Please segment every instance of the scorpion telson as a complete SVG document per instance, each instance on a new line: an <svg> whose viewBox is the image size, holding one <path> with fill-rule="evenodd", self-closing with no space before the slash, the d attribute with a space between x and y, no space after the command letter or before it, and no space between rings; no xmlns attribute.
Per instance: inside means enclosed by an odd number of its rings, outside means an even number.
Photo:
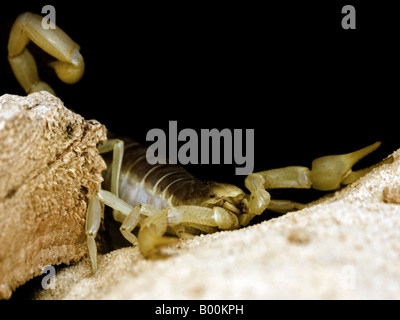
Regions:
<svg viewBox="0 0 400 320"><path fill-rule="evenodd" d="M101 221L102 210L101 201L113 209L113 218L121 223L120 232L131 244L137 244L144 256L150 257L162 255L162 247L176 242L178 238L189 239L199 234L234 229L248 225L253 218L263 213L266 209L282 212L303 208L303 204L287 200L272 200L267 189L287 188L307 189L311 188L327 191L335 190L358 179L362 175L373 167L352 172L352 168L359 160L379 147L378 142L354 152L317 158L312 162L311 169L301 166L291 166L249 174L245 179L245 186L250 192L246 193L234 185L215 182L205 182L197 179L184 169L174 164L162 163L148 163L146 156L147 148L128 138L108 140L98 147L100 153L113 152L113 156L104 175L106 188L111 191L99 190L89 197L85 231L87 236L89 253L93 272L97 271L97 249L95 240ZM77 44L70 39L61 29L43 29L41 25L41 16L30 13L24 13L18 17L12 28L8 45L10 64L17 79L27 93L42 90L53 92L49 85L39 79L36 63L26 47L29 41L35 42L38 46L57 59L52 65L60 79L69 83L77 82L82 76L84 71L84 63Z"/></svg>

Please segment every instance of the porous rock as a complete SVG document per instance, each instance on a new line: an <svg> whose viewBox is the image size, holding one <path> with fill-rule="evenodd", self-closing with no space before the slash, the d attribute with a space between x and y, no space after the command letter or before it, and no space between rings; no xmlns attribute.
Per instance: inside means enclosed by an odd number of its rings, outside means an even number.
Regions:
<svg viewBox="0 0 400 320"><path fill-rule="evenodd" d="M98 142L106 139L105 127L96 121L87 121L64 106L61 100L46 92L38 92L25 97L7 94L0 97L0 283L0 298L9 298L15 289L33 277L41 274L45 266L63 263L67 264L80 259L87 253L84 225L88 197L100 187L102 179L101 171L106 167L96 148Z"/></svg>

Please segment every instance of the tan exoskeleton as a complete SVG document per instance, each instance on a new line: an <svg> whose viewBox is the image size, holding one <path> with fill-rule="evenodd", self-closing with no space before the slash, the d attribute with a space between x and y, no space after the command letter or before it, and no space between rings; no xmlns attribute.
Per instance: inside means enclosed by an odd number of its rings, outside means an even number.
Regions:
<svg viewBox="0 0 400 320"><path fill-rule="evenodd" d="M121 224L120 230L124 237L133 244L138 244L144 256L148 257L160 255L162 246L175 242L177 237L187 239L199 234L234 229L248 225L254 217L262 214L266 209L282 212L303 208L303 204L287 200L271 200L268 189L283 188L311 188L328 191L335 190L356 180L372 168L352 172L352 167L359 160L379 147L380 141L352 153L322 157L314 160L311 169L300 166L293 166L252 173L245 178L245 186L251 193L246 193L234 185L214 182L206 182L196 179L184 169L176 165L164 164L149 165L146 158L146 148L138 143L127 139L110 139L98 147L101 154L113 150L113 157L104 175L105 185L111 191L99 190L90 197L87 211L86 230L90 258L93 272L97 271L97 251L95 238L101 222L102 211L101 202L113 208L113 218ZM43 90L53 92L49 85L40 81L35 61L26 46L30 40L58 60L50 64L62 81L73 84L82 77L84 70L84 62L77 45L59 28L53 29L43 29L41 23L42 17L31 13L24 13L18 17L12 28L8 46L10 63L18 81L27 93Z"/></svg>

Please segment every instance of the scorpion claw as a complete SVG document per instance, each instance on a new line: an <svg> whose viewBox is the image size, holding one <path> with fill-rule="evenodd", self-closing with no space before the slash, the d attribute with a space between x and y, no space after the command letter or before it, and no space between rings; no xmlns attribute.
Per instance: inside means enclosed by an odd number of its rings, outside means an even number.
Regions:
<svg viewBox="0 0 400 320"><path fill-rule="evenodd" d="M363 169L362 172L353 172L352 167L365 156L374 151L381 145L380 141L356 151L347 154L327 156L315 159L312 163L311 177L314 189L328 191L338 189L342 184L346 184L354 181L361 175L357 173L367 173L368 169Z"/></svg>

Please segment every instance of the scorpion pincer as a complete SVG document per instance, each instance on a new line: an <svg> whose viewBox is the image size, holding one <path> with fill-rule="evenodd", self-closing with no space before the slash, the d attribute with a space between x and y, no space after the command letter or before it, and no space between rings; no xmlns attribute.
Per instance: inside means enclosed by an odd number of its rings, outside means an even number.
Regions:
<svg viewBox="0 0 400 320"><path fill-rule="evenodd" d="M99 153L113 152L112 160L108 163L105 175L105 189L99 190L89 198L85 230L87 237L89 253L93 272L97 271L97 249L95 239L101 222L102 210L101 201L113 209L113 218L121 223L120 232L131 244L137 244L145 257L161 256L163 246L177 242L178 238L189 239L199 234L234 229L248 225L254 217L260 215L267 209L284 213L301 208L305 205L288 200L277 200L271 199L267 189L284 188L311 188L327 191L335 190L354 181L374 167L352 171L353 165L380 146L380 141L359 150L346 154L321 157L313 161L311 169L300 166L292 166L248 174L245 180L246 193L234 185L214 182L205 182L197 179L180 166L168 164L148 164L146 157L146 147L127 138L122 139L110 139L99 146ZM79 81L84 72L85 65L77 44L59 28L53 29L43 29L41 23L42 17L28 12L20 15L16 20L11 30L8 46L10 65L18 81L27 93L44 90L54 93L51 87L39 79L36 62L26 46L30 40L58 60L50 64L63 82L72 83Z"/></svg>

